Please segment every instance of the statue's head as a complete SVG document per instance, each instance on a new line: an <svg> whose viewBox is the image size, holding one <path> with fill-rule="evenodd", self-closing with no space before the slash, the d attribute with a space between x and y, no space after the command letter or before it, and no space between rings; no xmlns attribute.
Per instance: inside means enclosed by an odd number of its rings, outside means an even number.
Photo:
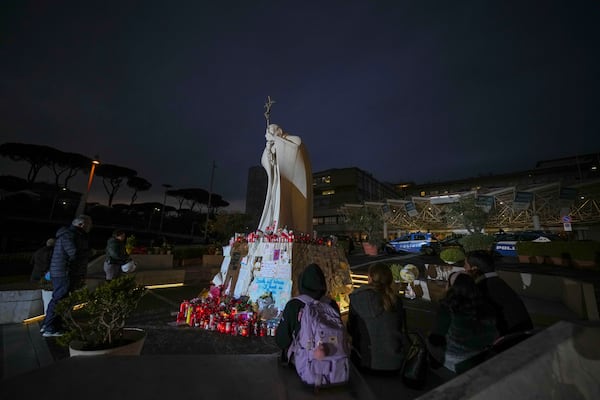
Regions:
<svg viewBox="0 0 600 400"><path fill-rule="evenodd" d="M275 124L270 124L267 128L267 137L272 136L277 136L281 137L283 136L283 132L279 125Z"/></svg>

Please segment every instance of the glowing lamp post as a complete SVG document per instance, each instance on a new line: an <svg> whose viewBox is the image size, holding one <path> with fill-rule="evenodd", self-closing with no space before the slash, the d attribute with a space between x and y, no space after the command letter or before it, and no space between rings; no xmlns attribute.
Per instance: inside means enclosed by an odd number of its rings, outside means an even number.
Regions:
<svg viewBox="0 0 600 400"><path fill-rule="evenodd" d="M80 202L75 215L76 216L80 215L84 213L90 189L92 184L96 166L100 164L99 160L97 155L92 161L92 164L89 176L88 181L86 192L82 196Z"/></svg>

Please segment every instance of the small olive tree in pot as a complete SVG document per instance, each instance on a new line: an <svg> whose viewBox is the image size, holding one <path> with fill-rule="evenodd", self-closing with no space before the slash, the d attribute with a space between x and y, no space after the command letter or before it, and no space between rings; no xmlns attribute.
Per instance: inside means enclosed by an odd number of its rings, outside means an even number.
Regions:
<svg viewBox="0 0 600 400"><path fill-rule="evenodd" d="M377 207L367 206L364 205L360 207L344 208L342 211L345 217L345 225L351 230L366 234L368 243L376 248L377 252L379 250L385 241L383 234L383 226L384 222L383 213L381 209Z"/></svg>
<svg viewBox="0 0 600 400"><path fill-rule="evenodd" d="M77 355L86 354L85 351L90 351L92 355L122 346L128 346L133 342L142 341L137 352L141 351L145 337L145 332L138 329L125 327L127 319L136 309L140 301L146 292L145 286L137 285L134 275L124 275L102 284L93 291L86 287L75 291L57 304L56 311L63 319L66 330L65 335L57 339L60 344L69 346L71 355ZM131 354L126 350L116 352L116 354Z"/></svg>

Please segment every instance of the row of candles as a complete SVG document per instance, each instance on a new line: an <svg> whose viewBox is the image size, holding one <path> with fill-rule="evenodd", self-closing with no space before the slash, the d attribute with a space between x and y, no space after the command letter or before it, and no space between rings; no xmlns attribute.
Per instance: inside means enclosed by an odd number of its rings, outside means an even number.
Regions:
<svg viewBox="0 0 600 400"><path fill-rule="evenodd" d="M181 303L176 322L178 324L186 324L190 326L230 335L247 337L254 336L275 336L277 326L279 321L275 319L269 320L263 320L258 318L258 314L252 311L237 311L234 307L229 310L210 297L201 301L189 301L185 300Z"/></svg>
<svg viewBox="0 0 600 400"><path fill-rule="evenodd" d="M292 232L282 231L275 233L264 233L260 231L249 233L247 236L239 235L235 237L234 241L238 243L246 242L251 243L257 242L276 243L308 243L331 246L333 242L331 238L314 238L309 234L300 233L296 235Z"/></svg>

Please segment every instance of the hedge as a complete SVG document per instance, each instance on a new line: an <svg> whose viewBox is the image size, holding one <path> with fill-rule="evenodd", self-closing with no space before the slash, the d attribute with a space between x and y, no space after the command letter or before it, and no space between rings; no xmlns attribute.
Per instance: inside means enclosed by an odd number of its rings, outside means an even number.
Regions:
<svg viewBox="0 0 600 400"><path fill-rule="evenodd" d="M463 247L465 253L468 253L472 251L480 250L491 251L494 241L494 237L492 235L488 235L479 233L475 233L461 237L458 241Z"/></svg>
<svg viewBox="0 0 600 400"><path fill-rule="evenodd" d="M516 246L517 254L523 256L530 256L553 257L572 259L591 261L596 261L600 260L600 242L592 241L554 241L552 242L517 242Z"/></svg>
<svg viewBox="0 0 600 400"><path fill-rule="evenodd" d="M172 251L172 253L175 259L185 259L198 258L204 255L209 253L208 248L209 250L210 245L191 245L187 246L175 246Z"/></svg>

